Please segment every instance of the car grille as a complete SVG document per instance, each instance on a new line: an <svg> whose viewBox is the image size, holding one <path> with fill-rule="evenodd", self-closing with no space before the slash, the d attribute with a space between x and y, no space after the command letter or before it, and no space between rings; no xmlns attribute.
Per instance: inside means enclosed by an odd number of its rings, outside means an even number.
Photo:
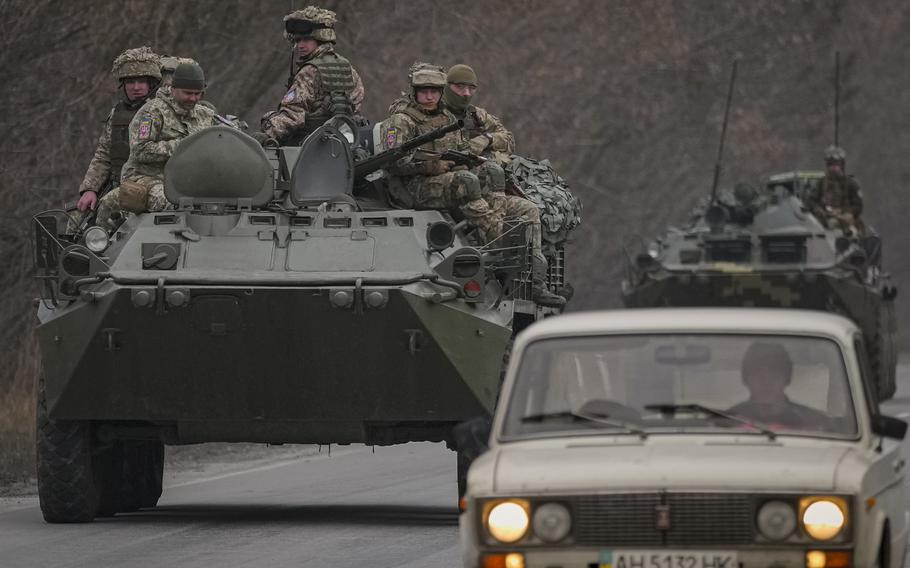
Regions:
<svg viewBox="0 0 910 568"><path fill-rule="evenodd" d="M753 500L746 494L679 493L628 493L580 497L570 501L575 511L575 542L582 545L603 546L639 546L676 545L683 546L748 544L754 542L754 517ZM658 510L662 508L669 511L669 528L658 528Z"/></svg>

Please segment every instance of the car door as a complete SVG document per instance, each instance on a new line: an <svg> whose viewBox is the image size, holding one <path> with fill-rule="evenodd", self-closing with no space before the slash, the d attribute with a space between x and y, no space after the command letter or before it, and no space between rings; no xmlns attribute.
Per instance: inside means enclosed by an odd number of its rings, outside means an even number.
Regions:
<svg viewBox="0 0 910 568"><path fill-rule="evenodd" d="M857 506L868 506L869 499L875 498L874 510L880 508L884 513L890 527L892 559L899 561L901 557L896 555L903 550L903 540L906 536L906 522L904 486L904 474L906 462L901 449L902 441L873 435L873 440L866 453L870 466L863 480L862 489ZM857 335L854 340L854 347L862 376L865 406L864 410L874 417L881 413L873 385L871 379L872 375L862 336ZM879 546L877 541L874 546Z"/></svg>

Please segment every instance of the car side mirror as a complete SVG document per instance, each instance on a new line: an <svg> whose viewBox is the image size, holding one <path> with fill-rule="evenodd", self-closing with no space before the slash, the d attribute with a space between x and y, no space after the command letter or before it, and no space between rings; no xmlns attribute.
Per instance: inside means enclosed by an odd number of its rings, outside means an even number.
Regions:
<svg viewBox="0 0 910 568"><path fill-rule="evenodd" d="M876 434L886 437L900 440L904 440L908 426L907 422L903 420L889 416L883 415L877 415L872 417L872 431Z"/></svg>

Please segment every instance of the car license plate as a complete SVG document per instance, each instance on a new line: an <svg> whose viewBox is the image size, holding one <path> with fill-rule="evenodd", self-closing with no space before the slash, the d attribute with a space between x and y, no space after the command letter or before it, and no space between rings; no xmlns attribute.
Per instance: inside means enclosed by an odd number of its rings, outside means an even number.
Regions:
<svg viewBox="0 0 910 568"><path fill-rule="evenodd" d="M605 550L601 551L599 561L599 568L738 568L737 555L736 551L708 550Z"/></svg>

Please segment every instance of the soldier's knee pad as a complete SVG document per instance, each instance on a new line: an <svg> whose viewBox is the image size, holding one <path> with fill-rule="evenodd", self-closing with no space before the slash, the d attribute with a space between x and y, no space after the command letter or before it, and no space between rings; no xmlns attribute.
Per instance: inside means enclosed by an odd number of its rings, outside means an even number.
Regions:
<svg viewBox="0 0 910 568"><path fill-rule="evenodd" d="M478 176L485 189L490 192L505 192L505 174L502 167L492 161L487 161L478 167Z"/></svg>
<svg viewBox="0 0 910 568"><path fill-rule="evenodd" d="M481 184L478 176L468 171L459 171L454 173L453 181L456 186L456 190L459 198L466 202L474 201L483 197L483 193L481 189Z"/></svg>

